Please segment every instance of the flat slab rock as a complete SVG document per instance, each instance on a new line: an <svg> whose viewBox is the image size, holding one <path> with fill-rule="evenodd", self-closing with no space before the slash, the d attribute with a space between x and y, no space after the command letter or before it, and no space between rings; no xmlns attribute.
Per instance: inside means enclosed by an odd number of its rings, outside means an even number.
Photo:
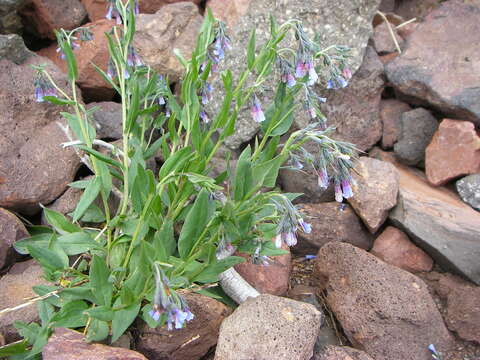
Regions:
<svg viewBox="0 0 480 360"><path fill-rule="evenodd" d="M313 354L313 350L323 316L313 305L272 295L263 294L255 298L250 298L242 304L228 317L222 323L214 360L269 360L273 359L280 360L309 360Z"/></svg>
<svg viewBox="0 0 480 360"><path fill-rule="evenodd" d="M146 357L135 351L123 348L113 347L101 344L87 343L84 336L80 333L76 331L64 328L56 328L53 334L49 339L48 343L44 346L41 357L45 360L108 360L148 360Z"/></svg>
<svg viewBox="0 0 480 360"><path fill-rule="evenodd" d="M430 185L421 172L406 167L397 162L391 154L375 149L375 157L391 162L397 167L400 177L399 199L398 204L390 213L389 218L395 225L406 232L414 242L424 250L438 263L444 268L464 276L476 284L480 284L480 235L480 213L461 201L457 194L446 188L435 188ZM369 154L373 157L373 151Z"/></svg>
<svg viewBox="0 0 480 360"><path fill-rule="evenodd" d="M427 104L452 117L471 121L480 125L480 103L478 99L480 95L480 47L470 45L480 43L480 2L476 0L472 1L451 0L445 2L426 16L423 22L418 25L413 33L409 36L405 50L402 54L386 66L386 75L397 91L405 95L419 104Z"/></svg>
<svg viewBox="0 0 480 360"><path fill-rule="evenodd" d="M355 347L362 349L376 360L406 359L413 360L431 360L431 355L426 347L433 342L439 351L450 350L453 345L453 339L444 324L440 313L424 282L419 278L399 268L389 265L365 251L345 243L332 242L321 248L317 256L314 269L314 276L318 279L320 290L327 289L326 301L340 323L346 335Z"/></svg>

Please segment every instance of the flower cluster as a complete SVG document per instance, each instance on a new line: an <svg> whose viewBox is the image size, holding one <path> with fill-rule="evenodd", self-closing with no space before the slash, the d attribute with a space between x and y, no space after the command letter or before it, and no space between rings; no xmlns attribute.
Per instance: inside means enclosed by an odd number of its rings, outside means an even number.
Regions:
<svg viewBox="0 0 480 360"><path fill-rule="evenodd" d="M34 81L35 91L35 98L36 102L44 102L44 97L47 96L52 96L56 97L57 96L55 87L52 84L43 74L43 72L38 71Z"/></svg>
<svg viewBox="0 0 480 360"><path fill-rule="evenodd" d="M59 45L56 50L62 60L65 60L66 56L61 46L68 46L74 51L80 48L80 44L78 42L78 37L79 35L80 41L89 41L93 40L93 34L88 27L81 27L74 30L70 32L66 32L62 29L61 32L57 32L57 41ZM78 36L74 36L76 33Z"/></svg>
<svg viewBox="0 0 480 360"><path fill-rule="evenodd" d="M109 5L108 6L107 13L105 17L110 20L115 19L117 24L118 25L122 24L122 16L120 11L117 6L116 1L117 0L108 0ZM138 0L134 0L134 15L138 15L139 13L139 9ZM128 4L127 11L128 13L130 10Z"/></svg>
<svg viewBox="0 0 480 360"><path fill-rule="evenodd" d="M186 301L183 297L170 288L169 282L163 270L159 268L157 264L155 264L155 277L156 287L152 309L149 313L153 320L158 321L164 313L166 317L167 329L172 330L174 326L176 330L184 327L185 322L191 321L194 317L194 316L190 310Z"/></svg>
<svg viewBox="0 0 480 360"><path fill-rule="evenodd" d="M311 232L312 228L310 224L304 221L298 211L288 198L281 196L278 201L274 199L273 201L277 209L281 215L280 220L277 226L277 234L275 238L275 246L280 249L283 243L290 247L296 245L297 241L296 231L300 228L304 233L308 234Z"/></svg>
<svg viewBox="0 0 480 360"><path fill-rule="evenodd" d="M213 41L209 46L207 52L207 60L211 61L212 65L211 70L214 72L218 71L218 66L220 62L224 59L226 50L231 50L231 42L230 38L226 34L226 28L224 22L219 22L215 30L215 37ZM201 68L202 72L206 67L206 63L204 63Z"/></svg>

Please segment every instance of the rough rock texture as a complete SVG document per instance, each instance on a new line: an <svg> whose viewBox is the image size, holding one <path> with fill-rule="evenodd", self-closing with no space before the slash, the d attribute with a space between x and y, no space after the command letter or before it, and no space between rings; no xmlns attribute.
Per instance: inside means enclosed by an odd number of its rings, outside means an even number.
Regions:
<svg viewBox="0 0 480 360"><path fill-rule="evenodd" d="M83 193L83 190L77 188L69 187L63 194L47 207L52 210L56 211L64 215L66 215L74 211ZM44 213L42 211L42 218L41 223L47 225L48 223L45 217Z"/></svg>
<svg viewBox="0 0 480 360"><path fill-rule="evenodd" d="M0 35L0 59L6 59L11 61L17 64L23 63L32 53L26 47L22 39L19 35L13 34L8 35Z"/></svg>
<svg viewBox="0 0 480 360"><path fill-rule="evenodd" d="M4 34L7 33L20 33L23 27L21 19L17 12L17 10L25 4L28 0L0 0L0 33Z"/></svg>
<svg viewBox="0 0 480 360"><path fill-rule="evenodd" d="M42 353L43 360L62 360L66 359L73 360L147 360L147 358L137 352L119 347L112 347L101 344L87 343L84 336L80 333L76 331L64 328L56 328L48 342L44 347Z"/></svg>
<svg viewBox="0 0 480 360"><path fill-rule="evenodd" d="M24 238L29 237L29 233L21 221L12 213L4 209L0 208L0 269L10 265L15 261L18 255L13 248L15 242Z"/></svg>
<svg viewBox="0 0 480 360"><path fill-rule="evenodd" d="M370 232L375 233L385 221L388 215L389 210L393 208L397 203L397 198L399 183L399 176L394 166L389 163L366 157L361 157L356 163L352 176L356 183L352 187L354 196L348 199L348 201L370 231Z"/></svg>
<svg viewBox="0 0 480 360"><path fill-rule="evenodd" d="M445 188L433 188L419 171L412 170L398 163L389 154L376 149L374 156L385 161L390 161L396 166L400 176L400 183L398 204L391 212L389 217L398 227L406 232L412 240L430 255L437 262L445 268L461 274L480 285L480 264L478 260L480 255L480 213L461 201L456 193Z"/></svg>
<svg viewBox="0 0 480 360"><path fill-rule="evenodd" d="M461 176L480 172L480 137L478 136L473 123L467 121L444 119L441 123L431 142L426 149L426 154L425 165L427 178L431 184L436 186L445 184L451 180Z"/></svg>
<svg viewBox="0 0 480 360"><path fill-rule="evenodd" d="M24 303L25 299L33 297L36 295L32 290L32 286L43 285L49 284L43 278L43 270L33 259L25 262L17 263L10 269L8 274L4 276L0 279L0 311L4 309L14 307ZM18 340L20 337L12 324L16 321L22 321L28 323L38 320L37 308L34 304L16 311L3 314L0 318L0 331L4 336L7 343Z"/></svg>
<svg viewBox="0 0 480 360"><path fill-rule="evenodd" d="M397 51L396 47L386 22L384 22L374 28L373 42L374 46L377 53L391 53ZM395 25L391 25L394 35L400 48L402 50L404 41L402 37L400 37L395 29Z"/></svg>
<svg viewBox="0 0 480 360"><path fill-rule="evenodd" d="M363 60L367 42L373 31L371 25L371 21L381 0L362 0L354 2L347 0L337 1L333 7L328 0L315 0L306 2L302 0L280 1L276 0L252 1L246 11L247 0L235 0L229 2L234 11L245 15L239 17L233 16L235 25L230 34L232 41L233 49L226 54L225 61L221 66L222 70L226 68L233 70L234 79L238 79L239 75L246 69L246 50L252 28L256 28L256 34L257 44L264 44L269 34L269 14L273 15L279 24L293 18L301 20L305 29L310 36L318 34L322 45L326 47L333 44L349 45L352 50L351 55L347 62L352 72L356 72ZM226 140L226 145L233 149L239 148L242 144L252 139L259 129L259 124L252 119L247 105L240 112L235 134ZM211 83L218 94L207 108L208 111L216 111L220 106L223 99L222 93L223 89L222 81L219 77ZM277 84L272 78L264 84L266 89L260 97L265 108L273 97L272 91ZM364 89L368 96L376 91L365 86ZM296 47L296 43L288 39L284 45ZM345 114L345 109L342 109L342 119L352 114ZM352 126L359 121L356 117L352 122ZM362 100L366 100L362 94ZM345 101L341 98L340 103ZM351 104L346 105L347 109Z"/></svg>
<svg viewBox="0 0 480 360"><path fill-rule="evenodd" d="M7 60L0 61L0 130L0 192L0 206L28 214L34 213L40 210L39 203L48 204L59 196L73 179L80 162L78 157L73 149L63 149L59 144L69 141L57 123L63 123L60 112L65 110L61 107L47 103L35 103L33 81L36 72L31 68L30 64L46 64L48 70L58 85L68 93L66 76L47 59L32 55L23 65L17 65Z"/></svg>
<svg viewBox="0 0 480 360"><path fill-rule="evenodd" d="M293 252L303 254L315 254L324 244L334 241L347 242L351 244L367 250L371 248L373 237L367 230L349 204L341 204L334 202L330 202L318 204L303 204L299 206L305 221L312 225L312 230L310 234L306 234L302 232L297 233L299 240L297 245L291 249Z"/></svg>
<svg viewBox="0 0 480 360"><path fill-rule="evenodd" d="M93 35L93 40L89 41L79 41L80 48L75 50L79 77L77 83L82 89L82 93L86 100L110 100L114 94L114 90L102 77L96 70L92 64L99 66L102 70L106 72L109 58L107 39L104 32L109 32L114 25L116 21L103 19L92 23L84 24L89 28ZM65 72L67 72L67 64L59 55L56 51L57 45L53 43L50 47L42 49L39 54L48 58L54 62L57 66Z"/></svg>
<svg viewBox="0 0 480 360"><path fill-rule="evenodd" d="M313 353L313 348L320 326L322 315L313 305L284 298L264 294L254 298L250 298L236 309L231 316L227 317L222 323L214 360L269 360L273 359L284 360L309 360Z"/></svg>
<svg viewBox="0 0 480 360"><path fill-rule="evenodd" d="M108 0L81 0L88 14L90 21L94 21L104 19L108 9ZM140 0L139 3L140 13L154 13L160 9L161 7L171 3L183 1L188 1L186 0ZM192 1L197 4L201 1L197 0Z"/></svg>
<svg viewBox="0 0 480 360"><path fill-rule="evenodd" d="M321 288L327 288L326 301L340 323L347 336L354 346L363 349L376 360L398 359L431 360L431 355L426 347L433 342L439 351L448 350L453 344L453 340L444 324L441 316L424 282L419 278L403 270L385 263L374 256L349 244L334 242L326 245L320 249L315 263L314 274L319 280Z"/></svg>
<svg viewBox="0 0 480 360"><path fill-rule="evenodd" d="M479 302L480 296L480 287L474 285L456 276L447 273L443 274L434 272L430 274L425 274L425 281L434 288L437 295L446 302L446 307L445 320L448 328L452 331L456 332L460 338L480 344L480 306Z"/></svg>
<svg viewBox="0 0 480 360"><path fill-rule="evenodd" d="M325 350L321 355L317 355L313 360L375 360L365 352L348 347L344 346L328 346Z"/></svg>
<svg viewBox="0 0 480 360"><path fill-rule="evenodd" d="M433 266L433 261L431 257L422 250L413 244L405 233L395 227L389 226L376 238L371 253L389 264L399 267L410 272L427 272L431 270Z"/></svg>
<svg viewBox="0 0 480 360"><path fill-rule="evenodd" d="M224 21L231 29L239 19L239 18L247 13L251 0L234 0L230 1L218 0L207 0L207 6L212 12L215 18Z"/></svg>
<svg viewBox="0 0 480 360"><path fill-rule="evenodd" d="M400 136L401 132L401 115L405 112L411 110L410 106L405 103L395 99L387 99L381 101L380 106L380 117L382 121L383 125L383 131L382 140L381 144L383 149L391 149L398 140Z"/></svg>
<svg viewBox="0 0 480 360"><path fill-rule="evenodd" d="M259 292L274 295L284 295L288 290L291 267L291 256L290 252L288 254L271 257L272 263L267 266L259 264L253 264L251 261L251 255L246 255L238 254L246 259L246 261L234 266L235 270L251 285ZM283 250L289 251L288 246L283 245Z"/></svg>
<svg viewBox="0 0 480 360"><path fill-rule="evenodd" d="M472 1L451 0L442 3L437 9L431 12L408 39L406 48L402 55L387 65L386 72L390 81L399 92L421 104L427 104L452 117L472 121L480 125L480 104L478 100L480 93L480 61L480 48L470 44L480 42L480 24L478 20L480 13L480 2L476 0ZM453 71L444 71L451 68Z"/></svg>
<svg viewBox="0 0 480 360"><path fill-rule="evenodd" d="M34 28L40 37L46 37L51 39L55 39L54 29L62 29L70 30L80 26L85 18L87 17L87 13L80 0L32 0L29 4L21 9L21 15L26 19L28 24Z"/></svg>
<svg viewBox="0 0 480 360"><path fill-rule="evenodd" d="M394 146L395 153L400 160L407 165L424 167L425 151L433 136L438 127L438 123L437 121L430 112L422 108L418 108L404 113L401 116L401 133L398 141Z"/></svg>
<svg viewBox="0 0 480 360"><path fill-rule="evenodd" d="M146 323L142 322L138 327L139 334L137 340L136 349L150 359L181 360L185 360L198 359L205 355L210 348L216 344L220 325L225 317L230 314L230 309L223 304L211 298L199 294L192 293L184 295L195 317L185 328L172 332L167 330L166 327L151 329Z"/></svg>
<svg viewBox="0 0 480 360"><path fill-rule="evenodd" d="M144 62L161 74L168 75L175 80L180 78L183 73L183 68L172 51L177 48L183 56L188 59L195 47L197 34L203 21L196 5L189 2L181 2L164 6L154 14L142 14L137 17L136 22L136 33L134 39L134 45Z"/></svg>
<svg viewBox="0 0 480 360"><path fill-rule="evenodd" d="M116 140L122 138L122 108L121 104L113 102L100 102L96 103L91 103L87 105L87 109L91 109L93 107L99 107L93 114L93 120L94 120L97 133L97 138L107 138Z"/></svg>
<svg viewBox="0 0 480 360"><path fill-rule="evenodd" d="M474 174L461 179L456 182L456 188L458 193L464 202L465 202L474 208L480 211L480 174Z"/></svg>
<svg viewBox="0 0 480 360"><path fill-rule="evenodd" d="M420 1L416 0L402 0L397 2L395 10L396 13L401 16L408 20L412 18L423 18L439 5L443 0L424 0Z"/></svg>

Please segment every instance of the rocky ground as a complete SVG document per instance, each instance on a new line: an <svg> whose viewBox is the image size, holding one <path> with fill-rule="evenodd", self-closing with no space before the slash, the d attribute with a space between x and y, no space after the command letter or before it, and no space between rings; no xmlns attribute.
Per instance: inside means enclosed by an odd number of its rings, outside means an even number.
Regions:
<svg viewBox="0 0 480 360"><path fill-rule="evenodd" d="M181 67L172 54L175 47L187 54L192 50L206 7L228 24L234 48L225 60L236 75L245 63L245 50L251 28L256 27L258 41L266 38L268 15L271 11L279 22L292 18L302 19L308 33L317 34L323 45L342 44L354 49L348 63L354 74L350 86L335 93L318 84L318 91L328 99L322 110L336 128L334 137L354 143L362 152L355 170L355 196L342 206L335 202L332 189L319 190L314 173L292 176L290 170L282 170L279 186L285 191L305 193L298 204L314 231L300 237L299 244L267 266L242 263L235 268L263 294L234 309L200 294L187 295L194 313L199 314L186 328L172 333L162 329L151 329L141 320L113 346L86 343L80 333L58 328L43 351L43 359L100 359L245 360L249 359L354 360L422 360L433 359L427 347L433 343L444 360L480 360L480 28L480 0L310 0L218 0L183 2L172 0L141 0L135 43L140 54L175 81L181 76ZM101 107L94 117L99 135L110 142L120 138L119 110L113 91L93 69L92 62L106 70L108 58L104 34L115 23L105 19L106 0L0 0L0 185L0 309L17 306L34 296L31 286L44 284L38 264L15 253L11 245L28 235L25 223L41 224L40 203L66 214L72 211L81 194L74 189L67 189L67 184L86 175L75 152L59 145L68 140L56 122L62 122L59 106L34 102L31 64L45 64L61 87L66 84L65 63L57 56L53 30L60 27L71 29L86 23L92 27L94 41L81 43L82 50L77 52L83 102ZM19 339L13 321L38 321L35 305L0 317L0 344ZM235 153L256 136L258 125L245 116L226 145ZM297 127L306 126L302 116L294 120ZM211 104L214 108L223 100L220 94Z"/></svg>

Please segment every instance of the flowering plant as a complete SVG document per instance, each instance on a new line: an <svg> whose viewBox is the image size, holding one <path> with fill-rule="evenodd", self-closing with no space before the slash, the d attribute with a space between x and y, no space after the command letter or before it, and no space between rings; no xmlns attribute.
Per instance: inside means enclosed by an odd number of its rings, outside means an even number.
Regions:
<svg viewBox="0 0 480 360"><path fill-rule="evenodd" d="M47 101L71 108L73 113L62 113L68 125L62 129L71 140L63 145L75 148L85 165L91 169L94 176L69 184L84 191L71 219L46 207L43 212L51 227L32 227L30 238L17 242L15 247L21 254L29 254L39 262L52 286L34 286L41 324L15 324L25 338L16 348L18 358L38 356L54 327L81 328L89 341L116 341L139 316L152 327L167 325L168 329L180 329L194 318L182 293L195 290L219 298L222 291L213 287L221 273L244 259L233 255L236 248L251 255L255 263L269 266L273 256L285 253L281 244L296 245L296 231L310 232L311 228L292 203L298 194L284 194L275 187L279 169L285 164L300 171L309 165L317 172L319 185L322 189L334 184L337 201L352 196L350 172L354 150L353 145L331 139L319 104L325 100L315 93L315 85L323 80L326 88L344 87L351 75L345 64L347 49L337 46L322 49L306 35L299 21L289 21L279 26L272 17L270 22L271 36L258 50L254 30L247 47L247 67L235 80L230 69L222 69L222 61L232 44L223 24L207 13L190 61L176 53L185 70L177 97L172 91L167 79L143 64L133 46L137 5L135 1L110 0L108 16L115 16L118 24L107 36L110 59L107 71L96 68L121 97L123 137L121 147L97 139L91 110L87 110L77 93L76 83L78 76L74 52L79 50L74 35L86 29L57 33L59 52L67 63L71 95L59 88L42 67L37 67L38 75L35 81L37 101ZM252 146L245 147L233 170L227 158L227 170L215 177L211 176L214 156L227 137L232 136L241 109L249 103L253 120L261 123L261 134ZM216 113L207 113L205 105L216 95L209 81L212 76L221 76L225 95L221 106ZM265 79L276 76L279 80L274 99L265 109L259 99ZM306 128L291 132L294 115L303 110L312 121ZM282 40L292 32L298 44L297 50L281 46ZM146 162L157 154L162 160L158 172L150 169ZM302 146L307 142L314 142L319 150L313 155ZM317 72L320 68L327 78L321 80Z"/></svg>

